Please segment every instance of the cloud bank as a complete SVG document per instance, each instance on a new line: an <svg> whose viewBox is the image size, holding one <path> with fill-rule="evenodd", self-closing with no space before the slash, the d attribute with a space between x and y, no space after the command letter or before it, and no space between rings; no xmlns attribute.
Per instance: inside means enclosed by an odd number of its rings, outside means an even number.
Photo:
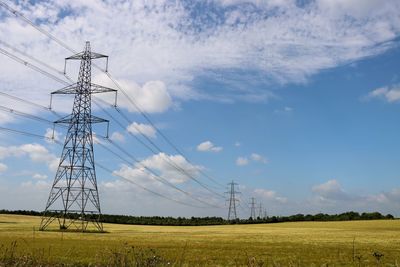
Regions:
<svg viewBox="0 0 400 267"><path fill-rule="evenodd" d="M85 40L91 40L94 50L110 55L110 70L123 84L146 112L163 112L174 106L174 101L198 100L237 101L265 101L273 95L264 85L306 82L310 76L322 70L335 67L382 53L393 47L400 32L400 3L395 0L382 1L374 0L331 1L327 0L303 1L286 0L244 1L240 0L174 1L102 1L98 0L82 1L27 1L9 4L78 51L81 50ZM41 59L61 70L64 57L70 54L24 23L2 10L0 14L0 31L2 40L6 40L9 44ZM0 65L0 79L5 87L25 96L43 102L46 94L60 86L15 63ZM26 90L32 83L36 86L35 94ZM133 109L123 100L119 104L129 109ZM206 81L215 85L209 90ZM105 80L98 75L97 80ZM33 82L39 79L41 84Z"/></svg>

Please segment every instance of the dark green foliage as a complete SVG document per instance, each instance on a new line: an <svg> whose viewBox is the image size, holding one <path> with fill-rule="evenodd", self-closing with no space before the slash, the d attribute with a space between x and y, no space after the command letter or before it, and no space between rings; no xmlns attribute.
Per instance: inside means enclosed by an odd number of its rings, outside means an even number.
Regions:
<svg viewBox="0 0 400 267"><path fill-rule="evenodd" d="M221 225L228 224L245 224L268 223L290 222L303 221L339 221L362 220L394 219L393 214L383 215L378 212L365 213L360 214L352 211L339 214L334 214L332 215L320 213L313 215L298 214L289 216L274 216L263 218L251 219L253 218L246 219L226 220L220 217L196 217L186 218L182 217L174 218L176 217L144 216L112 215L106 214L102 214L101 221L104 223L129 224L138 225L158 225L181 226ZM0 214L14 214L23 215L42 216L41 212L34 211L16 210L17 211L0 210Z"/></svg>

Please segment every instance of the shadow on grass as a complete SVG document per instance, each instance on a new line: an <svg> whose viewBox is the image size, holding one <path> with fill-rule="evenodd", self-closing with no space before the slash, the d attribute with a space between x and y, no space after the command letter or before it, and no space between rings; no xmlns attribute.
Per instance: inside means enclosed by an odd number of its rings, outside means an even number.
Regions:
<svg viewBox="0 0 400 267"><path fill-rule="evenodd" d="M45 230L37 230L40 232L52 232L69 233L91 233L100 234L111 233L108 231L88 230L84 230L84 231L77 229L47 229Z"/></svg>

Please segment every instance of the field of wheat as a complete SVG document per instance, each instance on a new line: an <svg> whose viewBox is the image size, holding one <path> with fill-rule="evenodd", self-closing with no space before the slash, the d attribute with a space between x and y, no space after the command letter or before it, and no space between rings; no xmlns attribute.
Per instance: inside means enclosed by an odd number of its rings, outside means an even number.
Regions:
<svg viewBox="0 0 400 267"><path fill-rule="evenodd" d="M201 226L190 227L180 226L144 226L105 224L106 233L82 233L42 232L36 230L40 221L39 217L12 215L0 215L0 266L13 265L50 266L54 265L129 266L400 266L400 220L332 222L305 222L247 225Z"/></svg>

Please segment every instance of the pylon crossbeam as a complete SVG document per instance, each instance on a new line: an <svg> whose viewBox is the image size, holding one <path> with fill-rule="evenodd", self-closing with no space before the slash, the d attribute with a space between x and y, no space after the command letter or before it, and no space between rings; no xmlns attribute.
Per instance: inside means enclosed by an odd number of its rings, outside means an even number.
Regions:
<svg viewBox="0 0 400 267"><path fill-rule="evenodd" d="M51 93L52 95L59 94L75 94L79 93L82 89L82 86L78 83L74 83L76 84L69 85L63 88L58 90ZM90 91L91 94L103 93L110 92L116 92L117 90L106 87L92 83L90 83L88 91Z"/></svg>

